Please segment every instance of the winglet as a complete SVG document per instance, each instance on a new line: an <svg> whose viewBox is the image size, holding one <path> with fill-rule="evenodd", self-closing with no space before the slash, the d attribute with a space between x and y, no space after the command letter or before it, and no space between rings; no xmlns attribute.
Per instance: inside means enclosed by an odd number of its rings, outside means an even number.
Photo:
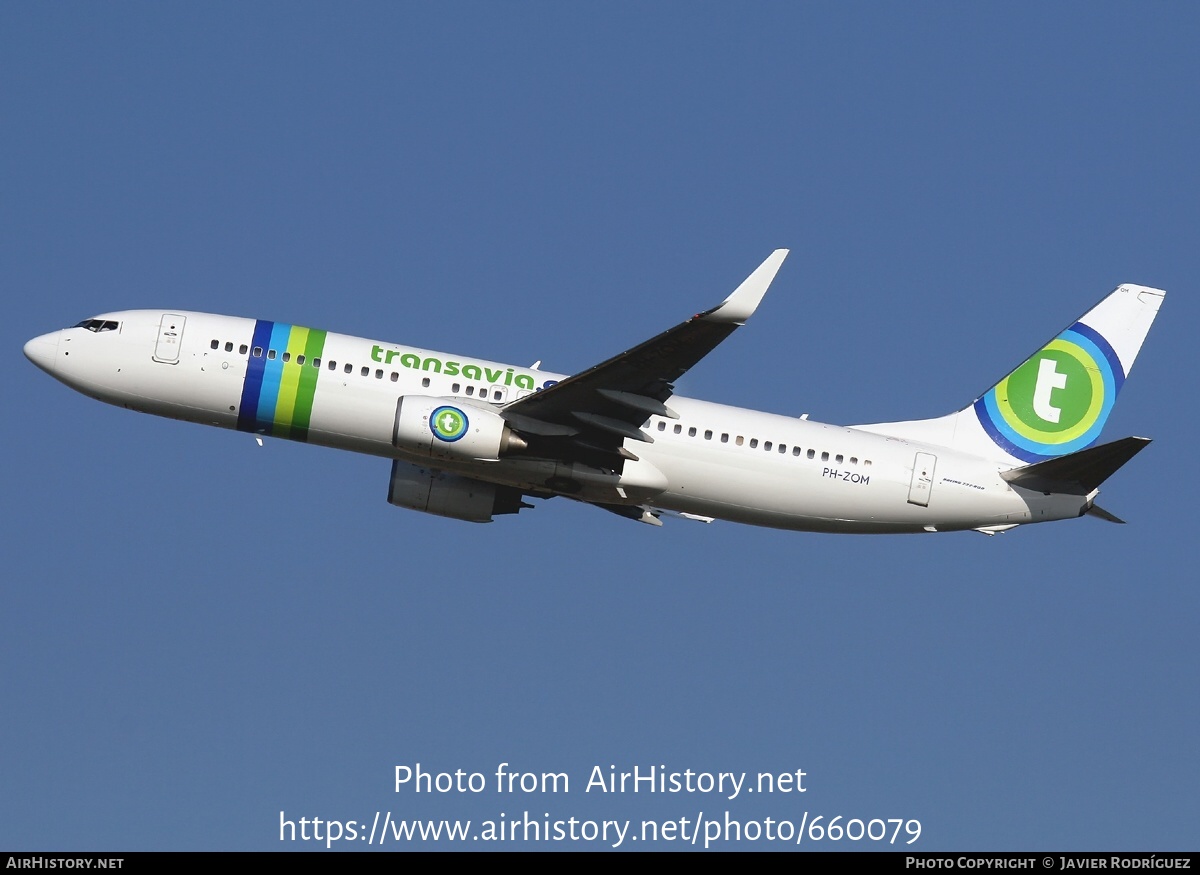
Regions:
<svg viewBox="0 0 1200 875"><path fill-rule="evenodd" d="M716 322L744 324L755 311L772 282L790 250L784 249L777 249L728 297L718 306L700 315L704 320Z"/></svg>

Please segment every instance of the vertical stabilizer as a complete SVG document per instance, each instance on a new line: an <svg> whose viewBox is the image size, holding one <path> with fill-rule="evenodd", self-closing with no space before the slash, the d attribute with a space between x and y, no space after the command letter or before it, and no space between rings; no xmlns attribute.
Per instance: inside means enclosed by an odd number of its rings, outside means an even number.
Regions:
<svg viewBox="0 0 1200 875"><path fill-rule="evenodd" d="M1162 302L1165 291L1126 283L1119 287L967 407L955 413L936 419L857 426L863 430L946 446L1002 462L1029 464L1053 459L1091 446L1097 441Z"/></svg>

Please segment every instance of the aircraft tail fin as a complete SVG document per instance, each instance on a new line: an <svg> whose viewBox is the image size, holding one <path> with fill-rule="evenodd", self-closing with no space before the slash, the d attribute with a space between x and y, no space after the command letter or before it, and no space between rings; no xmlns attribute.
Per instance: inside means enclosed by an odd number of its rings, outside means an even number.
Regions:
<svg viewBox="0 0 1200 875"><path fill-rule="evenodd" d="M1162 290L1124 283L973 402L958 412L934 419L855 426L861 430L946 446L1009 464L1033 464L1071 455L1096 443L1166 294Z"/></svg>

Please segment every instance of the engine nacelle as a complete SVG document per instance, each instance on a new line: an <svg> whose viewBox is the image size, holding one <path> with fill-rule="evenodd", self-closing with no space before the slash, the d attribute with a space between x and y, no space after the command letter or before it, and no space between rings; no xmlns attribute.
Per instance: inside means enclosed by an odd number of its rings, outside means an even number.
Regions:
<svg viewBox="0 0 1200 875"><path fill-rule="evenodd" d="M430 396L409 395L398 398L393 434L393 445L398 449L435 458L496 461L500 456L527 448L525 441L515 434L501 416L493 410L467 405L453 399Z"/></svg>
<svg viewBox="0 0 1200 875"><path fill-rule="evenodd" d="M522 503L522 493L518 490L464 477L446 472L429 469L394 459L388 498L390 504L441 516L474 522L491 522L494 515L518 513L521 508L531 506Z"/></svg>

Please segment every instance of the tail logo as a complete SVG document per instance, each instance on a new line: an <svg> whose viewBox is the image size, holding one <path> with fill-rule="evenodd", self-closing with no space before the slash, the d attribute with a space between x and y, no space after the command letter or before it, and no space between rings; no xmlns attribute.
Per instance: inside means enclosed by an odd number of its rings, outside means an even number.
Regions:
<svg viewBox="0 0 1200 875"><path fill-rule="evenodd" d="M1053 358L1044 358L1039 361L1038 376L1033 395L1033 409L1037 416L1046 421L1056 423L1060 421L1062 410L1051 403L1051 396L1054 389L1061 389L1066 387L1067 379L1066 375L1057 371L1056 362Z"/></svg>
<svg viewBox="0 0 1200 875"><path fill-rule="evenodd" d="M1063 455L1090 446L1098 437L1108 417L1125 376L1118 357L1100 334L1082 323L1075 323L975 402L975 410L981 424L992 440L1011 455L1029 463Z"/></svg>
<svg viewBox="0 0 1200 875"><path fill-rule="evenodd" d="M429 422L434 435L441 440L447 442L455 442L464 436L468 427L468 420L465 414L459 409L448 406L442 406L437 408L431 413Z"/></svg>

